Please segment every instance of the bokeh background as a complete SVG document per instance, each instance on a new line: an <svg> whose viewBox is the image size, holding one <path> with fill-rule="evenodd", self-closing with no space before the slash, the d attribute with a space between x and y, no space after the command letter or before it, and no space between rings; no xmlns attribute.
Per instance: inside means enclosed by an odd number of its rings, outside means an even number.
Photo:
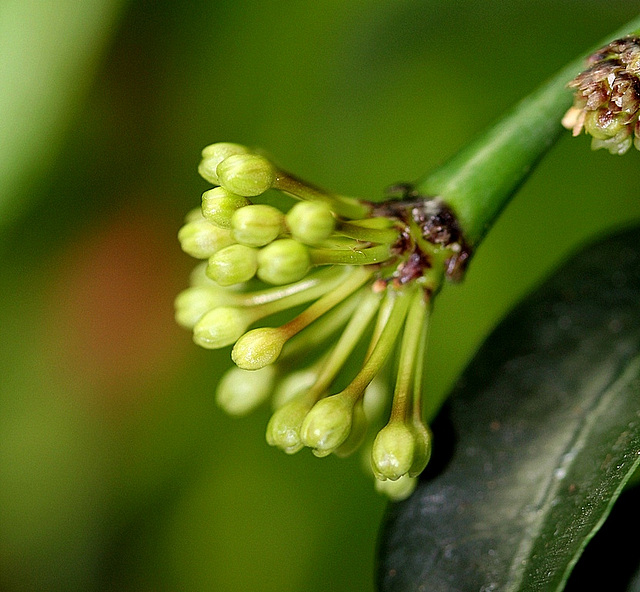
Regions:
<svg viewBox="0 0 640 592"><path fill-rule="evenodd" d="M207 185L195 173L201 147L218 140L265 147L281 165L318 184L342 193L374 198L390 183L414 180L447 157L558 68L638 13L640 2L625 0L530 0L513 3L489 0L254 0L173 2L166 0L4 0L0 5L0 591L60 591L373 591L376 536L387 503L375 493L357 458L319 460L304 452L290 458L264 444L267 407L244 419L231 419L216 408L213 397L218 376L230 365L229 352L201 351L173 321L172 300L186 284L193 261L181 253L175 236L186 211L196 206ZM583 240L640 219L640 155L635 151L621 159L590 151L587 138L572 140L568 132L531 177L480 248L463 285L447 287L437 302L428 360L427 400L432 414L483 337L508 309Z"/></svg>

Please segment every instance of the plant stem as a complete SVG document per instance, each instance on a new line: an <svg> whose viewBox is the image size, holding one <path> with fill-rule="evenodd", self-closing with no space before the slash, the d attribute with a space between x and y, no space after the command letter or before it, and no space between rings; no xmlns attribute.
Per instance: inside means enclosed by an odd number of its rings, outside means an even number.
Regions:
<svg viewBox="0 0 640 592"><path fill-rule="evenodd" d="M318 265L327 265L331 264L344 265L368 265L383 262L389 259L391 255L390 245L386 244L355 250L338 250L322 248L318 248L310 249L310 254L313 264Z"/></svg>
<svg viewBox="0 0 640 592"><path fill-rule="evenodd" d="M409 411L412 410L411 403L412 389L416 372L416 367L421 361L417 354L420 349L427 315L428 305L421 290L416 290L412 296L402 337L396 382L390 418L392 420L403 421L408 418Z"/></svg>
<svg viewBox="0 0 640 592"><path fill-rule="evenodd" d="M393 349L404 322L412 294L410 291L391 292L387 291L386 298L391 306L387 321L371 352L366 358L362 367L351 383L340 393L347 396L355 403L376 375Z"/></svg>
<svg viewBox="0 0 640 592"><path fill-rule="evenodd" d="M319 395L326 391L347 361L379 307L381 295L365 289L358 308L351 318L322 367L315 383L311 388L316 391Z"/></svg>
<svg viewBox="0 0 640 592"><path fill-rule="evenodd" d="M420 194L439 197L454 210L467 243L473 247L477 246L515 192L539 160L558 138L563 129L560 123L561 118L572 102L572 93L565 85L585 67L585 58L592 50L569 64L536 91L519 103L499 121L449 160L416 183L415 188ZM606 39L596 47L603 46L640 28L640 15Z"/></svg>

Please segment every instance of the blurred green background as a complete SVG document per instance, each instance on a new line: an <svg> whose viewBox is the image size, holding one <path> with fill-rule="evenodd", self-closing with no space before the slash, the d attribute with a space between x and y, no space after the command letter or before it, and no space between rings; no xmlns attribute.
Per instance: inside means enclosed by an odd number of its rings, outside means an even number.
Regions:
<svg viewBox="0 0 640 592"><path fill-rule="evenodd" d="M196 206L207 185L195 173L201 148L214 141L233 141L263 147L284 167L328 189L369 198L380 196L385 185L415 179L448 156L566 62L638 13L640 3L627 0L531 0L512 3L470 0L318 0L227 1L3 0L0 7L0 584L1 592L59 590L116 591L372 591L377 530L386 506L355 458L319 460L304 452L290 458L263 443L268 408L244 419L231 419L217 409L212 399L219 374L230 364L229 352L201 351L173 321L172 299L186 284L193 261L181 253L175 236L186 211ZM573 140L566 134L531 178L478 251L464 285L447 288L437 302L428 361L427 399L433 412L481 340L506 310L581 241L640 218L640 155L635 151L621 159L590 151L587 138Z"/></svg>

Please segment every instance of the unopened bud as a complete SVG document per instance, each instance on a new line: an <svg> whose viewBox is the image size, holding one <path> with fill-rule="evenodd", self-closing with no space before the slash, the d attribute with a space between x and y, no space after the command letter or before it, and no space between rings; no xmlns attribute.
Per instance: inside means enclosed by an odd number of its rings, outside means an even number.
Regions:
<svg viewBox="0 0 640 592"><path fill-rule="evenodd" d="M217 177L220 185L233 194L249 197L260 195L272 187L275 180L275 169L268 159L256 154L236 154L222 160L216 168Z"/></svg>
<svg viewBox="0 0 640 592"><path fill-rule="evenodd" d="M305 244L314 245L326 240L331 235L335 228L335 219L328 205L321 202L306 201L304 202L299 202L290 209L286 216L286 221L293 238Z"/></svg>
<svg viewBox="0 0 640 592"><path fill-rule="evenodd" d="M194 341L199 345L208 349L217 349L231 345L237 341L247 329L251 321L247 312L243 309L231 306L222 306L214 309L205 314L194 326Z"/></svg>
<svg viewBox="0 0 640 592"><path fill-rule="evenodd" d="M245 282L253 278L256 273L258 265L257 258L258 250L239 244L233 244L215 253L209 260L206 270L207 275L221 286L229 286Z"/></svg>
<svg viewBox="0 0 640 592"><path fill-rule="evenodd" d="M375 488L377 492L382 494L389 498L392 501L401 501L408 498L416 488L418 479L405 474L394 481L390 480L375 480Z"/></svg>
<svg viewBox="0 0 640 592"><path fill-rule="evenodd" d="M192 286L179 293L175 300L175 318L178 324L183 327L191 330L199 320L209 311L225 303L228 299L227 295L220 290L209 286Z"/></svg>
<svg viewBox="0 0 640 592"><path fill-rule="evenodd" d="M378 374L364 391L363 398L364 410L366 415L370 420L375 421L382 416L391 395L391 388L388 379L380 374Z"/></svg>
<svg viewBox="0 0 640 592"><path fill-rule="evenodd" d="M200 259L205 259L211 256L218 250L234 243L230 230L220 228L213 225L204 219L188 222L179 230L178 237L182 250L190 256Z"/></svg>
<svg viewBox="0 0 640 592"><path fill-rule="evenodd" d="M380 480L389 479L393 481L408 473L413 466L416 445L413 430L405 422L392 420L378 433L374 441L371 456L372 467L375 477Z"/></svg>
<svg viewBox="0 0 640 592"><path fill-rule="evenodd" d="M351 430L353 417L353 401L341 394L337 394L322 399L316 403L307 416L302 424L301 433L302 440L305 445L313 449L313 453L317 456L325 456L333 452L345 442Z"/></svg>
<svg viewBox="0 0 640 592"><path fill-rule="evenodd" d="M318 372L312 368L306 368L301 370L291 372L284 377L277 384L274 390L272 401L273 408L278 409L291 400L304 390L308 390L317 380Z"/></svg>
<svg viewBox="0 0 640 592"><path fill-rule="evenodd" d="M272 392L276 372L274 366L269 366L256 371L249 371L234 367L230 368L221 379L216 392L216 403L229 414L238 416L245 415L253 410L265 401Z"/></svg>
<svg viewBox="0 0 640 592"><path fill-rule="evenodd" d="M198 208L194 208L189 211L185 216L184 222L187 223L201 221L204 219L201 208L199 206Z"/></svg>
<svg viewBox="0 0 640 592"><path fill-rule="evenodd" d="M282 285L292 283L301 279L306 275L310 267L310 258L308 248L304 245L292 239L280 239L271 243L258 252L258 268L257 275L262 281L276 285Z"/></svg>
<svg viewBox="0 0 640 592"><path fill-rule="evenodd" d="M413 429L415 445L413 464L407 474L411 477L416 477L421 474L429 462L431 455L431 443L432 439L430 430L420 421L414 420L412 425Z"/></svg>
<svg viewBox="0 0 640 592"><path fill-rule="evenodd" d="M195 266L190 274L189 278L191 286L213 286L217 285L206 275L207 261L202 261Z"/></svg>
<svg viewBox="0 0 640 592"><path fill-rule="evenodd" d="M334 452L338 457L343 458L349 456L359 448L365 438L368 426L368 422L365 413L362 398L360 398L353 407L353 415L351 429L347 438Z"/></svg>
<svg viewBox="0 0 640 592"><path fill-rule="evenodd" d="M266 432L266 440L269 445L278 447L288 454L292 454L302 449L303 445L300 434L301 426L313 403L313 402L305 391L275 411L268 424Z"/></svg>
<svg viewBox="0 0 640 592"><path fill-rule="evenodd" d="M234 212L243 207L250 205L251 202L245 197L232 194L222 187L216 187L203 193L202 198L202 213L204 217L212 223L222 228L231 228L231 218Z"/></svg>
<svg viewBox="0 0 640 592"><path fill-rule="evenodd" d="M231 355L234 362L241 368L249 370L256 370L272 363L276 361L280 354L283 346L287 338L286 334L279 328L264 327L251 330L245 334L236 342Z"/></svg>
<svg viewBox="0 0 640 592"><path fill-rule="evenodd" d="M245 206L235 211L231 218L230 224L232 235L237 242L252 247L260 247L268 244L275 240L282 231L284 216L281 211L272 206L261 204Z"/></svg>
<svg viewBox="0 0 640 592"><path fill-rule="evenodd" d="M233 143L220 142L209 145L202 150L202 159L199 165L198 170L199 174L206 180L215 185L219 184L217 173L217 166L225 159L232 155L245 154L252 152L245 146Z"/></svg>

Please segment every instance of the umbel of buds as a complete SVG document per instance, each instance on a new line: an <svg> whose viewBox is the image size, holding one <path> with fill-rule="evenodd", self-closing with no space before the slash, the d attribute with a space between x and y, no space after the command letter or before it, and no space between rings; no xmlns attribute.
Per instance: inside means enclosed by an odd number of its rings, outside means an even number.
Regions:
<svg viewBox="0 0 640 592"><path fill-rule="evenodd" d="M640 151L640 37L631 35L610 43L590 56L588 60L589 67L568 84L575 89L574 102L564 117L562 123L565 128L572 130L574 136L579 135L582 130L591 135L593 149L605 148L612 154L624 154L633 144Z"/></svg>
<svg viewBox="0 0 640 592"><path fill-rule="evenodd" d="M216 396L218 404L231 414L243 415L270 399L274 410L265 435L268 443L292 454L308 446L317 457L350 454L369 438L370 465L380 490L397 499L409 495L431 452L431 435L422 418L423 364L432 298L446 277L460 278L470 253L451 210L438 200L422 197L404 185L393 188L387 200L378 204L325 192L279 169L266 156L235 143L216 143L204 149L198 172L214 186L203 194L201 207L188 214L178 236L184 252L202 261L193 272L190 286L176 297L176 322L193 331L194 342L208 350L232 346L231 355L235 365L220 378Z"/></svg>

